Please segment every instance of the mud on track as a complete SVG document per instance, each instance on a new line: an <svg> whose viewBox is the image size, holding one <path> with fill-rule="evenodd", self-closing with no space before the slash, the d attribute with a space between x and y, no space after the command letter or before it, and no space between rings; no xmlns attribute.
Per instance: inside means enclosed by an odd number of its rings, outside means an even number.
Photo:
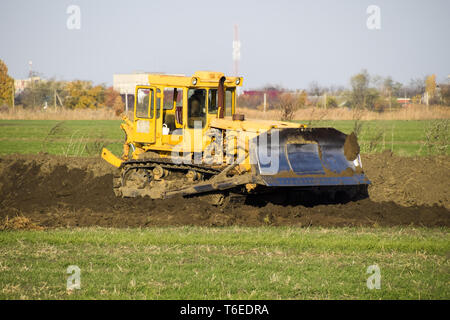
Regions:
<svg viewBox="0 0 450 320"><path fill-rule="evenodd" d="M0 159L0 220L4 221L6 217L23 216L29 218L37 225L45 227L73 227L92 226L117 227L141 227L171 225L190 225L213 226L240 225L252 226L269 225L322 226L385 226L404 225L427 226L450 226L450 161L450 157L418 158L404 158L385 153L380 155L363 156L363 166L373 184L369 189L370 198L344 204L318 205L311 207L257 201L250 199L244 204L235 205L225 209L212 206L196 198L185 199L177 198L165 200L137 199L124 199L115 197L112 191L112 176L113 168L98 158L69 158L44 155L6 156Z"/></svg>

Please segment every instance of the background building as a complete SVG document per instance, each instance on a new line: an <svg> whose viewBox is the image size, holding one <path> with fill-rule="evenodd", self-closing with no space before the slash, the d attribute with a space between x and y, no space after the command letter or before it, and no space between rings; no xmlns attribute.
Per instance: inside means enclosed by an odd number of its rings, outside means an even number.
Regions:
<svg viewBox="0 0 450 320"><path fill-rule="evenodd" d="M24 89L28 87L33 83L35 83L41 81L41 78L39 77L35 76L30 78L24 79L15 79L14 81L15 91L15 95L17 95L21 93Z"/></svg>
<svg viewBox="0 0 450 320"><path fill-rule="evenodd" d="M119 92L123 99L125 103L125 109L127 113L128 110L133 108L134 101L135 87L138 85L149 85L148 78L149 74L166 74L161 72L134 72L136 73L124 74L113 74L113 89ZM182 74L170 74L172 75L185 76Z"/></svg>
<svg viewBox="0 0 450 320"><path fill-rule="evenodd" d="M119 92L123 99L125 103L125 109L128 113L129 107L133 108L132 107L134 101L135 87L138 85L148 85L148 75L151 73L133 73L129 74L113 74L113 89Z"/></svg>

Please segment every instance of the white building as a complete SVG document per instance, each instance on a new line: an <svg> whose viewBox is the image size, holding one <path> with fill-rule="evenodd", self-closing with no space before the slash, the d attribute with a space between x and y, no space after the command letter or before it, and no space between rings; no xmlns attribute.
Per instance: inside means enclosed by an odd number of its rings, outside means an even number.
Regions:
<svg viewBox="0 0 450 320"><path fill-rule="evenodd" d="M153 74L165 74L160 72L137 72L129 74L113 74L113 89L117 91L124 97L125 103L125 109L127 113L129 109L129 106L132 107L134 101L135 87L138 85L149 85L148 80L148 75Z"/></svg>
<svg viewBox="0 0 450 320"><path fill-rule="evenodd" d="M125 109L127 113L129 109L129 105L133 103L130 101L130 97L132 102L134 100L135 88L138 85L148 85L148 77L149 73L134 73L130 74L113 74L113 89L117 91L124 97L125 103Z"/></svg>
<svg viewBox="0 0 450 320"><path fill-rule="evenodd" d="M16 79L14 80L15 94L16 95L20 94L22 91L33 83L37 83L37 82L41 81L41 78L36 76L34 77L33 77L25 79Z"/></svg>

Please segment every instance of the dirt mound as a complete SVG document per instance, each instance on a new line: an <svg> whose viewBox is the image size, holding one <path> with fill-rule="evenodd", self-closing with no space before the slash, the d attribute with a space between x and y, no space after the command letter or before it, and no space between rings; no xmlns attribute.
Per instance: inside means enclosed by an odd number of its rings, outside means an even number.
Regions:
<svg viewBox="0 0 450 320"><path fill-rule="evenodd" d="M388 201L392 201L403 206L413 206L434 205L443 206L450 210L450 157L446 156L428 157L402 157L394 156L389 150L381 154L371 155L364 156L362 160L364 169L372 184L369 188L370 199L377 202Z"/></svg>
<svg viewBox="0 0 450 320"><path fill-rule="evenodd" d="M345 141L344 146L344 154L347 160L351 161L355 160L360 152L360 147L357 141L357 137L353 131L350 135L348 135Z"/></svg>
<svg viewBox="0 0 450 320"><path fill-rule="evenodd" d="M138 227L172 225L191 225L214 226L241 225L253 226L268 225L325 226L378 226L405 225L428 226L450 226L450 216L448 196L448 178L440 185L436 183L438 176L442 179L448 176L448 158L400 158L384 154L363 158L363 164L373 184L369 190L371 198L355 202L307 207L300 205L281 205L270 202L253 201L250 197L245 203L232 206L226 209L214 207L196 198L183 199L153 200L148 198L130 199L116 198L112 190L112 177L114 169L100 159L68 158L43 155L33 156L5 157L0 159L0 222L20 215L43 227L78 227L87 226L122 227ZM425 187L417 187L416 183Z"/></svg>

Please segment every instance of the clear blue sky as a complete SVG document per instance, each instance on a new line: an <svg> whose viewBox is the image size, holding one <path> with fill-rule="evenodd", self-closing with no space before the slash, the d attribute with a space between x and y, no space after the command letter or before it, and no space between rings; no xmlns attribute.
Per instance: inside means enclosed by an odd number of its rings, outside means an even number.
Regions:
<svg viewBox="0 0 450 320"><path fill-rule="evenodd" d="M397 81L408 83L410 79L436 73L439 81L445 79L450 72L450 0L414 1L410 0L382 1L377 0L253 1L238 0L218 1L171 1L55 0L0 0L0 58L7 63L11 75L16 78L26 78L28 71L28 61L33 60L33 69L48 77L67 80L80 79L112 84L112 74L139 71L155 71L190 74L197 70L216 70L231 74L233 69L232 56L233 24L238 24L240 28L241 52L240 72L245 78L245 88L253 88L270 83L293 88L306 88L310 82L316 81L323 85L348 85L350 76L365 68L372 74L391 76ZM369 5L378 5L381 10L381 30L369 30L366 25L367 16L366 10ZM65 26L69 16L66 12L67 7L73 4L81 8L81 30L70 30Z"/></svg>

